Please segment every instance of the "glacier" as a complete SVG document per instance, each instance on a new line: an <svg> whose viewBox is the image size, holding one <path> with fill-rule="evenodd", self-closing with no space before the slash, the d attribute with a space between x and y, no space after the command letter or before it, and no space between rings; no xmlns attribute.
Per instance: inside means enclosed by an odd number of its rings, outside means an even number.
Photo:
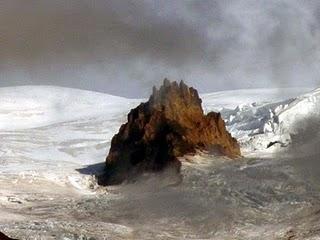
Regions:
<svg viewBox="0 0 320 240"><path fill-rule="evenodd" d="M189 239L271 239L288 238L292 235L299 239L318 239L318 227L319 196L317 186L293 160L288 151L295 135L307 127L310 118L319 119L320 90L303 88L271 89L247 89L201 94L205 111L220 111L230 132L239 140L244 157L237 161L211 156L204 152L194 156L186 156L183 160L183 183L177 186L171 185L169 180L152 176L142 182L105 188L97 186L93 175L103 170L103 165L112 137L126 118L127 112L144 99L128 99L101 93L51 86L22 86L16 87L0 88L0 134L2 139L0 153L0 230L13 237L24 239Z"/></svg>

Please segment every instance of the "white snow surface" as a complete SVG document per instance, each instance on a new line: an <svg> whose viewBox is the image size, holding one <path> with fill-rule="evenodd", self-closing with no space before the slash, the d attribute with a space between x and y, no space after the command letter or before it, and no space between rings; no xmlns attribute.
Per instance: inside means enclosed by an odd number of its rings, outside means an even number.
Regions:
<svg viewBox="0 0 320 240"><path fill-rule="evenodd" d="M21 87L14 87L0 88L0 134L2 141L0 151L0 160L1 164L0 175L10 174L17 175L19 179L28 179L32 181L39 178L60 184L71 184L79 189L81 184L87 185L86 181L91 181L90 177L79 174L78 169L84 166L104 161L111 138L125 120L127 112L142 100L127 99L106 94L81 90L51 86L23 86Z"/></svg>
<svg viewBox="0 0 320 240"><path fill-rule="evenodd" d="M241 145L244 156L268 155L282 150L291 143L291 135L296 133L296 126L299 121L299 128L303 128L303 123L301 123L304 119L308 119L313 116L317 117L320 105L319 98L319 89L314 90L301 88L291 88L287 89L267 89L245 90L230 91L203 95L203 100L206 111L220 111L226 123L228 130L237 138ZM268 145L273 142L278 142L269 148ZM308 124L307 120L305 123Z"/></svg>
<svg viewBox="0 0 320 240"><path fill-rule="evenodd" d="M100 194L90 173L101 169L109 148L112 137L126 120L127 112L145 99L128 99L101 93L51 86L24 86L16 87L0 88L0 135L1 139L0 158L0 229L19 237L25 235L25 229L29 229L30 239L57 239L46 234L52 232L62 234L65 239L81 239L73 236L63 235L73 231L78 232L82 230L89 236L104 235L112 239L143 239L139 232L150 234L154 239L178 239L182 236L188 236L193 239L212 237L216 239L226 239L231 236L237 236L241 239L256 239L256 234L261 234L261 239L274 239L276 235L268 235L274 230L281 236L286 233L287 224L281 225L274 222L266 226L257 226L247 221L247 225L231 226L226 225L216 233L211 228L221 223L219 216L216 221L205 222L209 231L198 236L189 226L197 226L196 222L190 223L189 214L200 214L205 208L208 198L215 202L205 212L215 211L220 214L221 208L211 208L222 199L229 197L233 210L222 215L227 224L230 220L226 218L234 215L238 208L238 204L244 204L238 219L246 215L256 217L262 221L271 217L267 214L276 214L281 210L283 216L287 216L291 225L291 217L287 213L289 205L291 213L308 205L308 198L303 195L305 190L292 174L290 168L279 163L279 168L263 161L233 164L213 161L213 169L208 168L207 157L197 156L191 159L195 162L202 158L204 164L184 163L185 183L178 192L165 192L159 195L160 199L165 199L163 210L153 207L157 194L143 195L148 201L133 191L125 192L131 197L126 200L121 196L111 193L106 197L88 198ZM272 154L285 148L291 143L291 135L304 125L300 123L311 117L319 118L320 109L320 89L289 88L285 89L250 89L201 94L205 111L220 111L231 134L239 140L244 157L254 157ZM145 227L137 225L135 217L130 223L130 217L122 217L122 211L128 211L133 206L139 205L142 200L144 214L154 213L165 217L147 221ZM164 218L171 212L171 196L176 202L177 206L172 206L180 210L179 205L187 204L185 215L176 215L171 219ZM289 199L293 193L289 192L291 187L281 183L284 174L289 178L294 189L293 202ZM96 218L96 222L80 220L89 218L86 211L92 211L90 203L97 209L93 214ZM109 201L121 210L109 210L102 207L100 216L99 207L108 205ZM261 171L267 184L264 190L259 179L254 178ZM197 211L193 211L186 201L198 196L189 204L202 207ZM155 223L161 228L158 233L151 227ZM172 226L177 232L167 231L166 226ZM280 142L267 149L268 144L275 141ZM269 205L270 200L265 195L275 200L274 205ZM256 186L252 191L247 182ZM120 197L123 202L111 202ZM121 225L120 219L129 219L123 221L128 224ZM196 189L194 184L204 184ZM138 216L133 208L132 216ZM254 215L260 209L262 213ZM44 216L41 221L37 216ZM207 201L200 202L201 197ZM201 193L193 192L194 188ZM220 198L220 194L228 194ZM140 200L135 202L132 197Z"/></svg>
<svg viewBox="0 0 320 240"><path fill-rule="evenodd" d="M22 86L14 87L0 88L0 133L2 140L2 145L0 151L0 159L2 163L0 174L16 174L22 177L31 176L32 178L41 177L57 182L67 182L78 187L77 179L84 177L75 170L88 165L103 162L107 153L112 136L117 132L121 124L125 122L127 113L145 99L127 99L106 94L75 89L51 86ZM311 89L304 89L290 88L288 89L254 89L229 91L206 94L201 95L205 111L221 111L223 117L229 130L241 142L243 154L252 154L258 151L271 152L265 148L269 142L287 137L288 130L279 132L279 123L287 129L291 129L292 121L307 114L312 111L318 100L319 89L296 98Z"/></svg>
<svg viewBox="0 0 320 240"><path fill-rule="evenodd" d="M292 98L296 97L313 89L309 88L269 88L265 89L244 89L224 91L202 94L201 95L204 104L204 108L209 107L219 111L224 108L230 109L234 109L238 106L259 103L273 103L278 102Z"/></svg>
<svg viewBox="0 0 320 240"><path fill-rule="evenodd" d="M124 110L131 102L124 98L101 93L68 88L48 86L22 86L20 87L14 87L0 88L0 130L14 130L47 126L51 124L64 122L82 118L90 118L105 114L108 114L110 118Z"/></svg>

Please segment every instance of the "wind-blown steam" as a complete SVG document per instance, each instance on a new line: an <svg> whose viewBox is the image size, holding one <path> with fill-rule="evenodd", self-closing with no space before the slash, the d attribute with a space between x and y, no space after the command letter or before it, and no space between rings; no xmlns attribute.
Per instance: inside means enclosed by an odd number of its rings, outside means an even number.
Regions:
<svg viewBox="0 0 320 240"><path fill-rule="evenodd" d="M288 150L288 154L292 160L294 166L298 173L302 175L308 181L319 191L320 177L320 148L319 150L320 142L320 130L319 115L311 117L308 117L295 123L295 133L291 135L292 143Z"/></svg>
<svg viewBox="0 0 320 240"><path fill-rule="evenodd" d="M320 3L316 1L281 0L261 1L242 0L218 1L133 1L101 0L41 1L5 0L0 3L0 29L1 33L0 50L0 86L27 84L55 84L89 89L130 96L142 96L153 84L166 77L191 81L201 91L210 91L231 88L266 87L271 83L284 86L313 85L318 82L319 70L317 66L319 59L319 17Z"/></svg>

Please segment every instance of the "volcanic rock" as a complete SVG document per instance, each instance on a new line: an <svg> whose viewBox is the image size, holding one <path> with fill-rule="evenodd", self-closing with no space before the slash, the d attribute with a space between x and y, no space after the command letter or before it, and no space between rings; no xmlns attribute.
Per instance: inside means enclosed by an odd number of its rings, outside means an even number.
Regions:
<svg viewBox="0 0 320 240"><path fill-rule="evenodd" d="M16 240L11 238L10 238L4 234L0 232L0 240Z"/></svg>
<svg viewBox="0 0 320 240"><path fill-rule="evenodd" d="M129 180L133 177L145 172L157 172L169 167L173 167L177 173L180 171L181 163L177 158L189 153L194 153L198 150L204 150L234 158L240 156L240 148L237 142L226 129L225 124L221 117L220 113L211 112L205 115L201 105L202 101L199 97L197 90L191 87L189 88L182 80L179 84L165 79L163 85L158 89L154 87L153 92L148 101L131 110L129 114L127 123L121 126L119 132L113 137L109 154L106 159L106 167L105 174L98 178L98 182L103 185L116 184L120 183L124 180Z"/></svg>

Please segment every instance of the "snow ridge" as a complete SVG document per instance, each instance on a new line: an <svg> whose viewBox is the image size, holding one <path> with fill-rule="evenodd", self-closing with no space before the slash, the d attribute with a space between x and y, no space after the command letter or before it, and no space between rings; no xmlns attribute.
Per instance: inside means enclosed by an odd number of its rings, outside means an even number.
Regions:
<svg viewBox="0 0 320 240"><path fill-rule="evenodd" d="M98 115L108 114L113 115L119 112L128 104L128 100L124 98L101 93L82 90L52 86L22 86L18 87L12 87L0 88L0 130L13 130L40 127L61 122L69 121L77 119L94 117Z"/></svg>
<svg viewBox="0 0 320 240"><path fill-rule="evenodd" d="M240 142L242 146L242 151L246 154L251 154L272 153L283 150L283 148L289 146L292 141L292 135L296 134L298 130L305 128L308 124L308 118L320 118L320 89L316 89L305 94L296 97L278 101L271 99L266 99L266 94L262 97L266 101L262 101L247 103L242 103L233 109L225 108L220 109L223 117L229 130ZM273 91L269 90L269 97ZM287 93L286 97L291 94ZM262 93L260 90L256 92ZM275 99L279 100L280 98Z"/></svg>

